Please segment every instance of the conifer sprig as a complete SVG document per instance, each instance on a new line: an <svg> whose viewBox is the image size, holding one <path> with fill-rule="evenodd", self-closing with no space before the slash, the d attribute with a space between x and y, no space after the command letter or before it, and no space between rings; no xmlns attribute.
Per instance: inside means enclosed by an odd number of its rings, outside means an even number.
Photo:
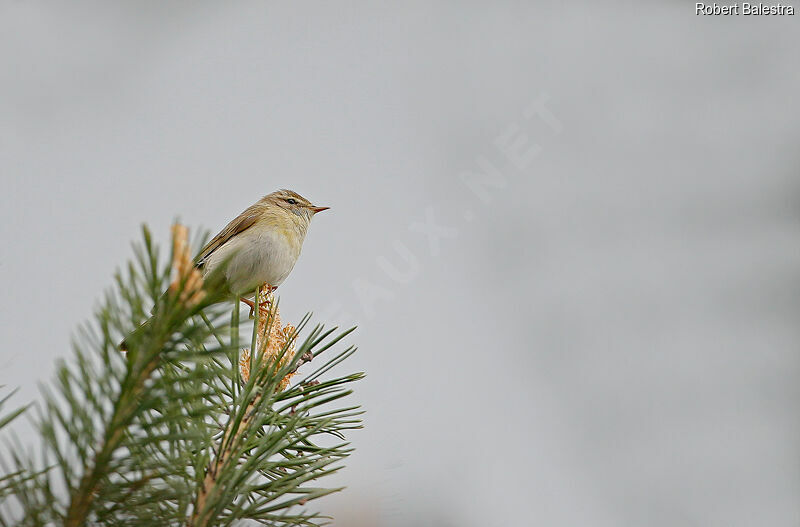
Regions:
<svg viewBox="0 0 800 527"><path fill-rule="evenodd" d="M252 330L253 353L243 362L237 334L252 322L239 315L238 304L229 318L222 279L212 275L204 280L190 263L186 230L176 226L170 261L163 262L146 228L143 243L135 247L135 260L116 276L116 285L95 315L94 324L83 327L74 342L74 359L59 363L55 383L47 388L34 420L43 439L39 456L12 440L1 462L5 475L0 480L0 525L112 525L229 525L245 517L269 525L316 525L318 517L302 508L307 501L337 490L310 486L310 482L341 468L341 462L351 451L342 432L362 426L357 406L338 407L338 401L351 393L347 385L363 377L359 373L328 380L317 378L354 351L351 347L337 353L299 383L287 386L299 367L335 346L349 331L337 335L319 326L307 331L308 315L295 327L281 327L277 299L271 298L267 309L256 309ZM118 349L122 337L129 351L125 357ZM308 334L299 346L296 341L305 330ZM0 417L0 426L11 420Z"/></svg>

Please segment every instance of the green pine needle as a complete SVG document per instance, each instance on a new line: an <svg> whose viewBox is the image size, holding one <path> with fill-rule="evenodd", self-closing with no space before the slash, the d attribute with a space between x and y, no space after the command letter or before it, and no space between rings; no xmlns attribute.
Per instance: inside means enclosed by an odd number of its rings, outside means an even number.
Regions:
<svg viewBox="0 0 800 527"><path fill-rule="evenodd" d="M352 346L336 352L324 363L318 356L335 348L350 332L317 326L307 331L308 315L298 325L298 332L307 333L292 359L258 368L260 357L251 357L251 376L245 383L239 371L239 332L253 331L258 322L239 316L238 301L232 311L220 279L206 279L206 297L190 307L177 300L186 283L180 283L176 294L164 295L170 284L170 261L163 261L148 229L143 227L143 241L134 246L134 258L114 275L114 288L107 293L92 322L77 331L72 358L59 363L53 383L43 387L43 397L32 418L40 434L37 454L8 434L0 459L0 526L89 525L128 526L163 525L230 525L244 518L275 526L320 526L327 518L306 510L304 504L341 489L319 487L320 480L342 468L342 462L352 451L343 434L362 426L359 407L341 403L351 395L350 385L364 376L360 373L325 379L325 374L356 351ZM305 378L278 392L281 380L296 370L309 356L313 358ZM7 426L26 409L0 413L0 428ZM118 344L124 337L129 348L126 358L118 349ZM10 395L0 398L1 411ZM279 354L290 353L287 344Z"/></svg>

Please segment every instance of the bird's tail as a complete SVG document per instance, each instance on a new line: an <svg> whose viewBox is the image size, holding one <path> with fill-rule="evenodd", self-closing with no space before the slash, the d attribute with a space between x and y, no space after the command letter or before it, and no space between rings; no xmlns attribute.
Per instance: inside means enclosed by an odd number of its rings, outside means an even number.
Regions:
<svg viewBox="0 0 800 527"><path fill-rule="evenodd" d="M139 336L146 330L152 322L153 318L152 317L143 323L129 335L119 343L118 348L121 351L129 352L129 343L138 339Z"/></svg>

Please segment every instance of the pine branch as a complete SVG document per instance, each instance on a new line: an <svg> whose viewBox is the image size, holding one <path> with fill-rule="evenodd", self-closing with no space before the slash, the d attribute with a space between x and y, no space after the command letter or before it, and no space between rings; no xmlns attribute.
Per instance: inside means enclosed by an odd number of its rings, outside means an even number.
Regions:
<svg viewBox="0 0 800 527"><path fill-rule="evenodd" d="M286 452L293 443L287 440L287 431L302 429L314 431L293 440L307 442L308 437L322 430L329 423L300 418L295 403L290 410L293 422L281 427L276 425L280 415L272 410L274 403L282 396L281 392L300 366L315 357L311 350L333 331L326 332L320 339L321 328L317 327L298 352L295 345L297 329L290 325L282 327L277 304L266 288L256 292L260 306L270 306L269 310L258 307L252 342L256 350L252 355L245 349L239 362L244 385L239 400L233 402L234 407L220 439L213 449L213 454L196 491L192 513L185 525L192 527L215 525L238 518L267 519L270 509L262 506L288 492L302 493L299 486L305 479L292 482L288 474L289 467L297 471L296 456L288 456ZM239 508L226 519L220 518L226 508L233 508L236 492L229 492L230 478L236 476L240 482L255 474L260 466L277 452L285 459L273 463L268 481L251 487L249 499L253 500L253 493L259 496L258 503L261 507ZM316 477L325 473L322 469L340 456L347 455L342 448L324 452L330 459L321 459L309 472ZM304 503L309 499L327 494L333 490L307 493L301 498L282 504L280 509ZM286 441L282 448L253 451L251 438L258 438L260 446L267 445L277 446ZM305 524L313 515L300 514L291 524ZM275 469L285 472L275 478ZM301 322L300 329L308 322L307 318ZM298 451L308 448L296 445ZM270 431L264 431L265 427L272 427Z"/></svg>
<svg viewBox="0 0 800 527"><path fill-rule="evenodd" d="M208 295L199 272L191 266L191 258L188 247L188 229L177 224L173 228L173 243L172 266L176 273L175 279L171 282L167 294L161 297L161 302L156 304L154 315L148 320L129 351L127 373L115 402L113 412L105 429L101 443L78 485L73 491L64 521L65 527L78 527L85 524L92 505L111 465L112 457L122 443L126 430L139 411L142 397L146 391L145 384L168 352L171 335L182 328L186 321L203 307L202 302ZM145 229L145 242L149 255L153 255L149 233ZM159 268L151 256L151 272ZM151 274L151 282L157 281L159 275ZM210 298L218 298L220 291Z"/></svg>
<svg viewBox="0 0 800 527"><path fill-rule="evenodd" d="M44 389L45 397L36 417L42 440L42 452L38 459L17 442L0 459L4 474L0 479L0 526L98 525L111 526L186 525L228 525L246 517L272 526L315 525L319 516L299 509L308 501L340 489L308 487L309 482L339 470L339 462L351 453L342 433L361 426L357 406L338 407L338 401L351 393L347 386L364 375L356 374L325 380L320 377L355 351L352 347L338 353L298 383L288 385L300 367L340 342L351 330L337 335L318 326L307 332L308 315L296 327L281 325L276 298L263 299L270 308L257 309L249 357L238 346L240 326L249 327L249 319L240 320L238 306L226 321L221 279L211 275L204 282L191 264L185 232L174 232L171 273L145 228L144 243L135 250L135 260L116 276L116 286L96 314L96 324L81 329L74 343L75 360L58 365L55 385ZM5 515L4 507L22 509L21 519ZM117 344L124 335L128 349L127 358L120 353ZM299 334L308 332L301 346L296 343Z"/></svg>

